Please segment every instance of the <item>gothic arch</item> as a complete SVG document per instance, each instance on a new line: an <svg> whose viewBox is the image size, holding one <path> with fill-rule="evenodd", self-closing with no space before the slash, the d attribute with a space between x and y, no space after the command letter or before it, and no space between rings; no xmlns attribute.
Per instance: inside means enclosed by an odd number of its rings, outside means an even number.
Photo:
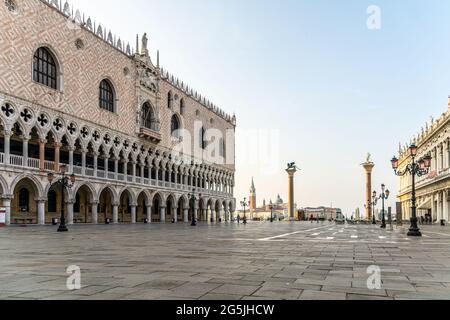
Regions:
<svg viewBox="0 0 450 320"><path fill-rule="evenodd" d="M39 198L45 198L46 193L44 193L44 189L40 181L33 175L23 173L25 174L21 174L15 178L11 184L10 190L14 191L17 185L23 180L29 180L38 199Z"/></svg>
<svg viewBox="0 0 450 320"><path fill-rule="evenodd" d="M73 200L75 200L75 198L78 192L82 187L86 187L89 191L90 200L91 202L98 201L98 199L99 195L97 194L95 189L91 182L81 182L79 183L77 183L73 189L73 191L71 194L72 201Z"/></svg>

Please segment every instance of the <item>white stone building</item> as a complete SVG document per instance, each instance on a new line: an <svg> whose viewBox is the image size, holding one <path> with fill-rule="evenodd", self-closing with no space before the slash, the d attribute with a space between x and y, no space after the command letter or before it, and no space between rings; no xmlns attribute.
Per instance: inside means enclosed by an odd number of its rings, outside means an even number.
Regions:
<svg viewBox="0 0 450 320"><path fill-rule="evenodd" d="M7 224L49 224L53 218L58 218L62 204L66 209L69 223L102 223L106 218L115 223L123 222L136 223L146 219L156 222L172 221L187 222L195 216L200 221L229 221L235 209L233 194L235 169L234 160L234 137L236 118L228 115L186 84L160 67L158 54L155 65L149 55L147 35L138 40L134 49L101 25L71 7L67 2L39 0L7 0L0 2L0 206L7 208ZM76 174L76 184L65 192L65 203L61 203L61 188L49 182L47 176L49 172L59 173L61 163L67 165L69 173Z"/></svg>
<svg viewBox="0 0 450 320"><path fill-rule="evenodd" d="M449 109L438 118L437 120L433 119L413 138L413 142L418 146L418 154L416 158L419 159L427 155L432 156L432 165L429 174L416 179L417 207L417 214L419 219L430 213L434 223L440 223L441 220L449 221L450 181L450 97L449 100ZM400 177L400 185L398 197L401 205L402 216L403 220L409 220L411 217L411 192L412 180L411 175L407 175ZM409 156L408 149L409 145L400 148L399 153L399 172L403 171L412 159Z"/></svg>

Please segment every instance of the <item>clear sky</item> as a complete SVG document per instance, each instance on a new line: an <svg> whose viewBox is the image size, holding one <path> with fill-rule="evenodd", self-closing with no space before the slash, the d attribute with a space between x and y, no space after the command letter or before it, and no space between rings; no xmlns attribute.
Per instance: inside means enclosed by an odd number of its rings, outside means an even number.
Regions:
<svg viewBox="0 0 450 320"><path fill-rule="evenodd" d="M235 197L239 201L248 195L252 175L255 179L259 204L265 199L274 199L278 193L287 201L287 175L284 170L288 161L296 161L301 170L296 178L296 200L299 206L333 205L342 208L347 214L364 205L364 173L360 165L370 151L375 162L374 185L378 188L383 182L396 194L398 181L390 168L390 160L398 148L399 142L406 143L432 116L437 117L447 109L447 98L450 92L450 2L439 0L378 1L352 0L341 1L329 0L258 0L128 0L74 0L70 2L134 46L136 33L148 32L150 53L155 60L157 48L161 53L162 65L229 113L235 112L238 120L237 139L237 165ZM371 4L381 8L381 30L369 30L366 23L369 16L366 11ZM259 142L249 141L252 132L261 132ZM266 143L264 136L270 133L279 143ZM249 147L256 144L268 146L266 150ZM395 207L393 197L388 203Z"/></svg>

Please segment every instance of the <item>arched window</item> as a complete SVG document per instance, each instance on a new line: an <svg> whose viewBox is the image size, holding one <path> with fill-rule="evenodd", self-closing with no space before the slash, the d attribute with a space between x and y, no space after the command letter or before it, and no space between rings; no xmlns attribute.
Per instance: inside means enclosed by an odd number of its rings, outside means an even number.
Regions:
<svg viewBox="0 0 450 320"><path fill-rule="evenodd" d="M225 141L222 137L220 140L219 151L220 157L226 157L226 146Z"/></svg>
<svg viewBox="0 0 450 320"><path fill-rule="evenodd" d="M180 114L183 115L185 114L185 106L184 99L181 99L180 102Z"/></svg>
<svg viewBox="0 0 450 320"><path fill-rule="evenodd" d="M204 127L202 127L199 132L199 138L200 148L205 149L206 149L206 145L205 136L206 131L205 131Z"/></svg>
<svg viewBox="0 0 450 320"><path fill-rule="evenodd" d="M56 60L51 52L47 48L41 47L35 52L33 60L33 80L39 83L54 89L58 89L57 85L58 75Z"/></svg>
<svg viewBox="0 0 450 320"><path fill-rule="evenodd" d="M55 213L57 212L57 195L55 191L54 190L50 190L48 194L48 212Z"/></svg>
<svg viewBox="0 0 450 320"><path fill-rule="evenodd" d="M154 115L153 110L149 102L147 102L142 106L141 117L141 125L146 128L157 131L156 120L155 116Z"/></svg>
<svg viewBox="0 0 450 320"><path fill-rule="evenodd" d="M168 108L172 108L173 104L173 96L172 91L169 91L168 94Z"/></svg>
<svg viewBox="0 0 450 320"><path fill-rule="evenodd" d="M180 124L177 116L175 115L173 115L171 121L171 133L173 137L178 138L180 137L179 128L180 130Z"/></svg>
<svg viewBox="0 0 450 320"><path fill-rule="evenodd" d="M107 80L105 79L101 81L99 88L99 105L101 108L110 112L115 112L114 104L115 98L115 96L112 84Z"/></svg>
<svg viewBox="0 0 450 320"><path fill-rule="evenodd" d="M19 192L19 205L20 211L24 212L28 212L29 210L29 193L28 189L24 188L22 188Z"/></svg>
<svg viewBox="0 0 450 320"><path fill-rule="evenodd" d="M80 200L80 195L78 192L76 195L76 200L74 204L74 212L76 213L80 213L80 209L81 205Z"/></svg>

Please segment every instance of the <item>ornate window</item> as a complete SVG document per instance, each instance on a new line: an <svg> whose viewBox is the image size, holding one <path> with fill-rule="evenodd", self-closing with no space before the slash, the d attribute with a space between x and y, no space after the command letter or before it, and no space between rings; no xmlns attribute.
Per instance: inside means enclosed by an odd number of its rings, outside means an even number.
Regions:
<svg viewBox="0 0 450 320"><path fill-rule="evenodd" d="M33 62L33 80L54 89L57 89L58 73L57 67L56 60L53 55L47 48L41 47L35 52Z"/></svg>
<svg viewBox="0 0 450 320"><path fill-rule="evenodd" d="M101 81L99 88L99 105L101 108L110 112L115 112L114 104L115 98L113 87L109 81L105 79Z"/></svg>
<svg viewBox="0 0 450 320"><path fill-rule="evenodd" d="M24 212L28 212L29 210L29 193L28 189L24 188L22 188L19 192L19 205L20 211Z"/></svg>
<svg viewBox="0 0 450 320"><path fill-rule="evenodd" d="M180 137L179 128L180 130L180 123L177 116L175 115L173 115L171 121L171 133L173 137L178 138Z"/></svg>
<svg viewBox="0 0 450 320"><path fill-rule="evenodd" d="M222 137L220 140L219 151L220 156L224 158L225 156L226 158L226 146L225 141Z"/></svg>
<svg viewBox="0 0 450 320"><path fill-rule="evenodd" d="M13 12L16 11L17 6L15 1L13 0L6 0L4 1L5 5L9 11Z"/></svg>
<svg viewBox="0 0 450 320"><path fill-rule="evenodd" d="M168 94L168 108L172 108L173 104L173 100L174 100L173 96L172 91L169 91Z"/></svg>
<svg viewBox="0 0 450 320"><path fill-rule="evenodd" d="M185 106L184 99L181 99L180 102L180 114L183 115L185 114Z"/></svg>
<svg viewBox="0 0 450 320"><path fill-rule="evenodd" d="M199 138L200 144L200 148L205 149L206 149L207 145L206 141L205 140L205 135L206 131L205 131L204 127L202 127L199 132L200 138L199 136L200 140Z"/></svg>
<svg viewBox="0 0 450 320"><path fill-rule="evenodd" d="M150 104L151 103L145 102L142 108L141 115L141 125L146 128L157 131L156 118L155 118L153 110Z"/></svg>

